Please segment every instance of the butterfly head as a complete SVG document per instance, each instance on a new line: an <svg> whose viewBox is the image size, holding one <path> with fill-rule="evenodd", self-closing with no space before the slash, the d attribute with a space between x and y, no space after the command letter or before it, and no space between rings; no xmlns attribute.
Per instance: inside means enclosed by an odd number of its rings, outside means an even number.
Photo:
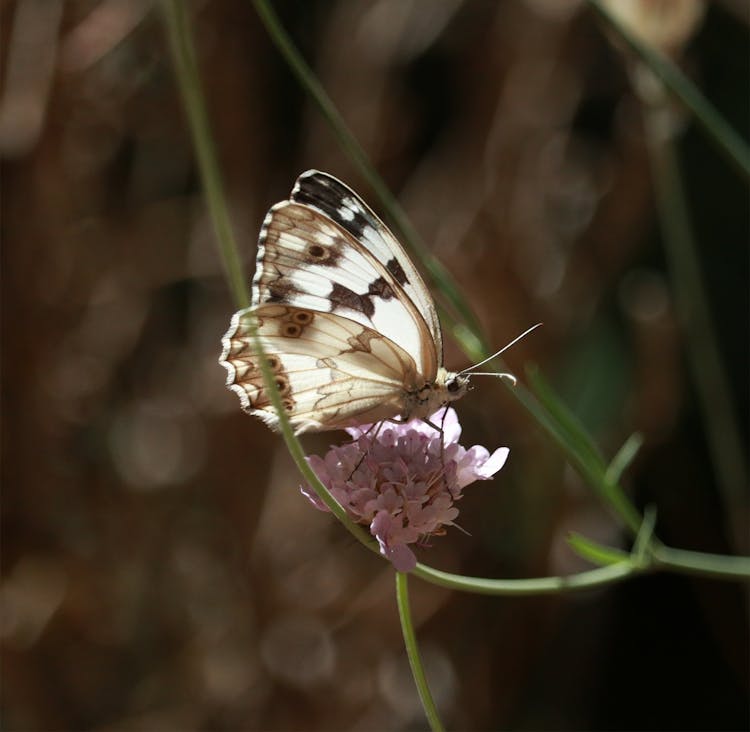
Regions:
<svg viewBox="0 0 750 732"><path fill-rule="evenodd" d="M469 387L469 375L445 371L445 381L444 385L447 401L450 402L460 398L465 394Z"/></svg>
<svg viewBox="0 0 750 732"><path fill-rule="evenodd" d="M439 406L445 405L462 397L467 391L469 387L469 375L448 371L441 367L438 372L435 384L435 400L440 402Z"/></svg>

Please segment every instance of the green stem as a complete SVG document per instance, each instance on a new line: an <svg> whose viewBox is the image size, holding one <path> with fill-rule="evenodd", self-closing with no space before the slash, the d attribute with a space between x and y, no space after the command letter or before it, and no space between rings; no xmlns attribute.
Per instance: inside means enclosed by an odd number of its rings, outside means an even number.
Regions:
<svg viewBox="0 0 750 732"><path fill-rule="evenodd" d="M188 15L189 5L179 0L163 0L162 7L176 76L184 105L210 216L219 246L222 259L235 303L240 308L246 308L250 303L249 293L232 231L231 222L203 95L194 46L192 40Z"/></svg>
<svg viewBox="0 0 750 732"><path fill-rule="evenodd" d="M432 583L449 589L480 594L504 596L524 596L548 594L555 594L563 592L596 588L622 581L645 571L644 569L633 565L629 559L621 562L571 575L566 577L560 576L506 580L474 577L449 573L419 564L412 574Z"/></svg>
<svg viewBox="0 0 750 732"><path fill-rule="evenodd" d="M408 575L397 571L396 576L396 590L400 621L406 650L412 672L422 705L431 729L435 732L442 732L444 728L438 714L437 708L432 697L427 681L419 652L411 614L408 592Z"/></svg>
<svg viewBox="0 0 750 732"><path fill-rule="evenodd" d="M750 580L750 557L738 556L730 556L677 549L665 546L656 546L653 550L653 556L654 564L657 568L725 580L733 579L746 581Z"/></svg>
<svg viewBox="0 0 750 732"><path fill-rule="evenodd" d="M587 0L589 5L604 22L648 67L665 85L668 89L692 114L699 125L710 139L726 157L746 178L750 178L750 148L740 135L734 130L690 80L683 74L677 66L661 53L642 41L623 24L616 17L600 0Z"/></svg>

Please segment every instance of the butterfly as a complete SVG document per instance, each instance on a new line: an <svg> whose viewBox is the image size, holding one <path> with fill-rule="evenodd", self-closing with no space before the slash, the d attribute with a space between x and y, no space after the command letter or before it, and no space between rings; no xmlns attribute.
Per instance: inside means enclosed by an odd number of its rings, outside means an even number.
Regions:
<svg viewBox="0 0 750 732"><path fill-rule="evenodd" d="M254 323L281 397L284 410L296 433L331 430L388 420L403 421L419 418L426 420L441 407L465 395L469 382L468 372L452 372L444 369L441 327L433 299L419 273L394 235L356 193L332 175L311 169L298 177L288 200L275 204L268 212L260 230L251 306L235 313L224 339L220 362L227 370L227 387L238 395L243 409L277 430L279 419L266 388L260 368L260 357L250 333Z"/></svg>

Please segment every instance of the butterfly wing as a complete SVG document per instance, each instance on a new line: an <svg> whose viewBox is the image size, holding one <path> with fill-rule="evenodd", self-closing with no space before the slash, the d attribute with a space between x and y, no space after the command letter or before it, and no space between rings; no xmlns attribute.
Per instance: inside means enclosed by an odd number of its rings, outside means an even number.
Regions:
<svg viewBox="0 0 750 732"><path fill-rule="evenodd" d="M291 306L271 303L237 312L223 341L222 363L228 370L227 384L239 397L244 410L261 418L272 428L277 428L278 418L266 389L260 369L260 363L249 329L254 321L289 420L296 432L336 429L357 424L374 422L398 415L403 407L404 380L414 380L416 368L413 359L399 346L371 329L336 314Z"/></svg>
<svg viewBox="0 0 750 732"><path fill-rule="evenodd" d="M313 208L341 226L355 241L360 242L380 263L400 286L408 298L415 304L426 324L439 361L442 362L442 337L440 324L434 302L422 278L401 245L388 228L355 192L339 180L329 174L315 170L308 170L300 175L295 183L290 200Z"/></svg>
<svg viewBox="0 0 750 732"><path fill-rule="evenodd" d="M413 356L418 372L428 381L434 380L439 364L439 347L419 305L412 299L387 266L338 222L316 208L292 201L284 201L271 208L264 222L259 239L258 261L253 286L253 304L278 303L320 312L331 312L350 319L386 337Z"/></svg>
<svg viewBox="0 0 750 732"><path fill-rule="evenodd" d="M224 349L220 360L228 372L227 385L239 395L243 408L275 428L279 421L263 383L258 355L249 334L250 324L254 321L282 396L285 411L296 431L333 429L422 412L435 400L426 396L437 381L442 351L440 329L434 304L422 280L396 239L354 192L329 175L310 170L299 177L289 199L271 207L261 228L251 307L236 314L223 341Z"/></svg>

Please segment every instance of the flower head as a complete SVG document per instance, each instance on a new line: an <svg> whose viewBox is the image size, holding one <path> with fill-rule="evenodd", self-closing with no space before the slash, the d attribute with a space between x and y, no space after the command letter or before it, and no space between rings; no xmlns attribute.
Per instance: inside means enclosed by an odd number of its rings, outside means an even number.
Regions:
<svg viewBox="0 0 750 732"><path fill-rule="evenodd" d="M462 430L454 409L444 407L430 418L431 423L443 426L442 434L421 419L402 424L386 422L379 425L364 425L347 429L354 441L341 446L333 446L325 456L308 456L306 460L318 477L355 522L368 525L371 533L378 541L382 555L389 559L397 570L407 572L416 566L416 557L408 545L445 532L445 527L453 524L460 511L453 504L461 498L463 488L475 481L490 479L503 466L509 451L503 446L491 454L482 445L466 449L457 443ZM302 493L319 509L328 510L309 486L301 486Z"/></svg>

